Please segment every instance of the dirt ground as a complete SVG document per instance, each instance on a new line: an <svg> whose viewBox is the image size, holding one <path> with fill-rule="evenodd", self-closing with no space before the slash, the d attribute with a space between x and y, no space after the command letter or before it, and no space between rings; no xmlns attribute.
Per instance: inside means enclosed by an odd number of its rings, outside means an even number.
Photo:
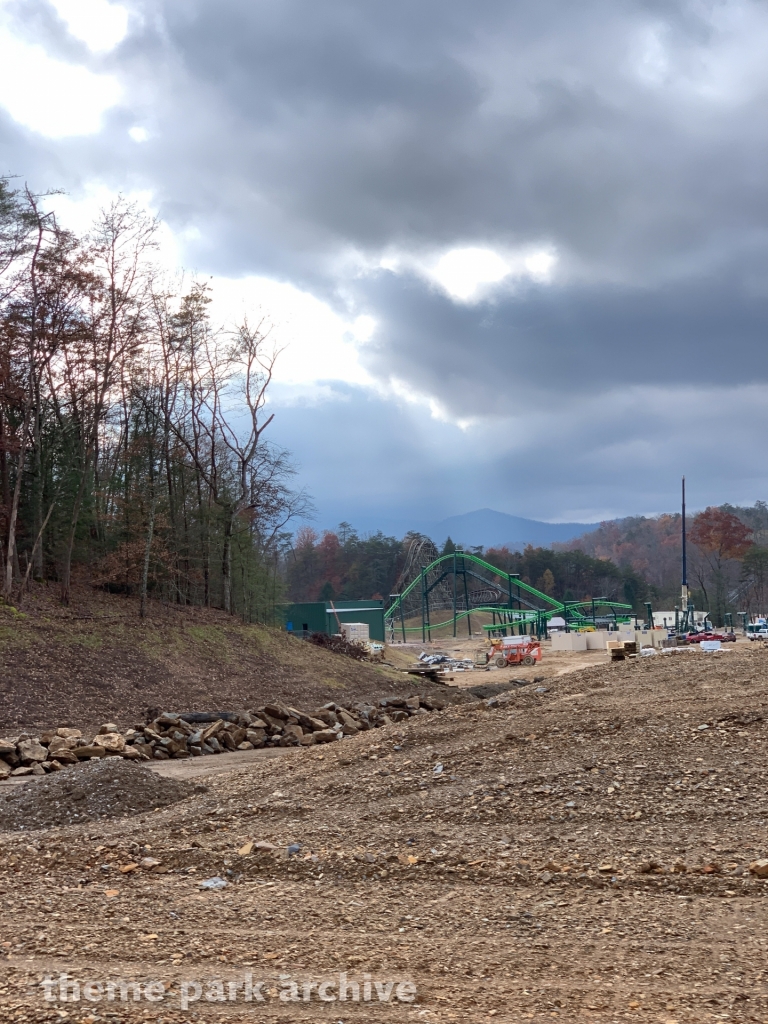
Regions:
<svg viewBox="0 0 768 1024"><path fill-rule="evenodd" d="M4 1022L74 1022L321 1021L336 1022L595 1021L679 1022L768 1020L766 881L748 868L768 853L765 783L768 650L756 645L711 656L698 651L578 669L487 702L456 706L322 748L287 749L272 757L228 755L204 759L208 791L151 813L83 825L0 835L0 1019ZM80 985L79 1001L61 1001L61 974ZM159 765L160 773L197 772L199 761ZM264 1001L245 1002L247 977ZM228 882L221 890L199 888L211 876Z"/></svg>
<svg viewBox="0 0 768 1024"><path fill-rule="evenodd" d="M136 601L77 588L70 608L62 608L56 594L41 586L32 591L21 613L0 603L0 736L70 724L87 730L109 720L125 729L144 720L148 707L166 710L242 710L273 700L316 706L334 698L342 703L390 693L437 692L430 682L415 688L413 679L388 666L362 664L326 651L277 629L243 624L217 610L151 604L147 620L138 619Z"/></svg>
<svg viewBox="0 0 768 1024"><path fill-rule="evenodd" d="M582 652L552 651L550 640L543 640L542 645L542 660L532 667L516 666L501 668L492 665L486 670L449 673L450 681L461 687L466 687L483 682L503 682L512 679L520 679L542 681L585 668L605 665L609 658L607 651L586 651ZM473 659L475 652L488 650L490 645L484 636L451 638L449 642L441 641L388 645L386 651L387 662L398 667L404 667L415 662L422 651L429 654L442 653L456 659Z"/></svg>

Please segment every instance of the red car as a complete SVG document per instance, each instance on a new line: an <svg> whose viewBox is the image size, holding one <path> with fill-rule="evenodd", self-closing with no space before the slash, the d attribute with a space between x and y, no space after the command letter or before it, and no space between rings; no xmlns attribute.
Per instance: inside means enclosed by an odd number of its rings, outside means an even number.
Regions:
<svg viewBox="0 0 768 1024"><path fill-rule="evenodd" d="M687 643L699 643L703 641L737 642L735 633L725 633L704 631L706 632L690 633L686 636Z"/></svg>

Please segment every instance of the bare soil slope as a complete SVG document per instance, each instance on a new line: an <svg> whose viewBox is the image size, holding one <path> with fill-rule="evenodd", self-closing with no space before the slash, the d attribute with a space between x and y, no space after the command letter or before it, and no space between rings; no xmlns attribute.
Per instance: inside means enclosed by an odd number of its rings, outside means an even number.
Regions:
<svg viewBox="0 0 768 1024"><path fill-rule="evenodd" d="M111 719L124 727L144 718L148 706L168 710L210 710L245 709L275 698L311 708L335 698L341 701L382 696L387 693L437 692L437 687L420 687L402 673L339 656L270 628L244 624L222 613L206 609L150 606L150 618L140 622L135 601L80 590L71 608L63 608L53 596L38 590L20 613L0 605L0 736L22 728L37 729L69 723L86 729Z"/></svg>
<svg viewBox="0 0 768 1024"><path fill-rule="evenodd" d="M0 836L0 1015L3 1021L160 1022L223 1021L463 1022L512 1021L762 1022L768 1019L766 914L768 883L754 873L768 846L765 769L768 734L768 651L760 647L711 656L698 651L592 668L548 682L545 694L526 687L495 699L495 705L464 705L363 734L325 748L293 749L206 778L209 791L143 816ZM45 1003L40 981L64 972L77 980L163 982L161 1002ZM344 1001L322 1002L307 983L338 982L340 971L358 984L410 980L417 990L414 1003ZM242 982L246 971L263 983L264 1004L244 1004L242 987L229 1000L227 983ZM184 980L201 983L201 998L184 1010L179 1003ZM216 875L229 883L218 892L200 889L200 881ZM297 1000L280 1001L295 980Z"/></svg>

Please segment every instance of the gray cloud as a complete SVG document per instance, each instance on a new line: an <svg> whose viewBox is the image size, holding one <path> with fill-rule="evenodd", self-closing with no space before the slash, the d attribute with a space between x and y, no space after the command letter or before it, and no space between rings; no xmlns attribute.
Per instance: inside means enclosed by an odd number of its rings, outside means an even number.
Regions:
<svg viewBox="0 0 768 1024"><path fill-rule="evenodd" d="M715 445L737 448L741 437L762 424L760 403L748 386L767 380L763 353L768 297L768 132L766 128L768 10L755 0L609 0L510 2L301 0L134 0L134 30L116 51L89 64L122 76L127 97L96 137L47 143L0 117L0 164L45 184L72 188L95 176L119 188L150 187L172 226L199 228L199 239L188 243L187 263L209 273L274 275L310 289L341 308L373 314L381 327L364 360L377 377L394 376L438 400L452 415L482 419L467 435L392 401L339 392L336 403L284 409L286 435L341 428L359 414L369 430L369 443L389 467L386 488L374 499L346 475L336 449L324 455L323 471L303 470L312 488L345 495L351 507L406 501L421 479L445 496L444 515L493 502L519 514L566 518L662 508L674 500L681 450L707 475L706 500L753 500L765 492L766 475L738 457L713 465L685 443L692 425ZM554 283L503 288L476 306L456 304L414 273L361 273L351 253L374 262L389 249L420 257L454 246L475 244L500 249L532 244L554 246L561 257ZM15 6L17 17L63 58L80 52L42 0ZM455 488L443 448L459 454L463 485ZM137 147L125 134L131 124L147 125L151 141ZM616 439L634 454L615 465L605 448ZM499 466L511 481L500 486Z"/></svg>

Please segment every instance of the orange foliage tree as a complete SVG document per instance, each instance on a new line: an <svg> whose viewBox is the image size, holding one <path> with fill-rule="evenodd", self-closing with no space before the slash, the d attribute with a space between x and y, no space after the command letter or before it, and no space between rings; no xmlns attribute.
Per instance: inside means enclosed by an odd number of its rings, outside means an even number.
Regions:
<svg viewBox="0 0 768 1024"><path fill-rule="evenodd" d="M699 556L694 562L694 573L708 602L707 586L714 587L714 604L711 610L714 614L718 625L722 625L726 609L728 586L737 563L743 558L752 546L751 536L752 531L734 515L720 508L710 507L695 517L689 535L691 542L697 547Z"/></svg>

